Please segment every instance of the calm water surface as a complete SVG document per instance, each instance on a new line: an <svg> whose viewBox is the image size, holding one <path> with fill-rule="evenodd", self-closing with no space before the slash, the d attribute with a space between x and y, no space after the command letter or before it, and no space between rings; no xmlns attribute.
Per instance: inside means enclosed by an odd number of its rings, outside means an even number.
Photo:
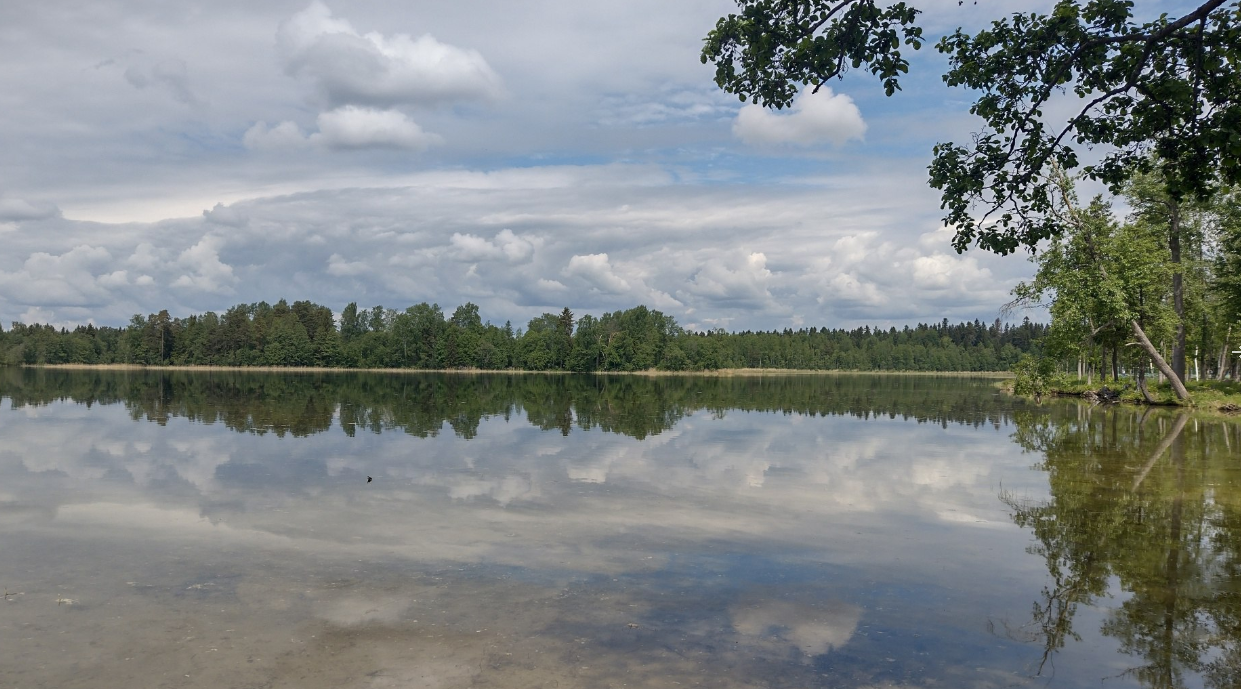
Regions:
<svg viewBox="0 0 1241 689"><path fill-rule="evenodd" d="M157 374L0 370L0 687L923 687L1241 687L1241 430L1232 421L1058 401L1037 406L997 394L988 379L876 376L750 378Z"/></svg>

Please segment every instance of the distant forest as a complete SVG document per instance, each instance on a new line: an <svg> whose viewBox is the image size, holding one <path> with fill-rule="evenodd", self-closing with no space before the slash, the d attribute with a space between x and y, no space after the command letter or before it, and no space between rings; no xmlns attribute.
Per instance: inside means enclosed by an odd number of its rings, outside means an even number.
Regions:
<svg viewBox="0 0 1241 689"><path fill-rule="evenodd" d="M437 304L420 303L401 311L376 306L366 310L349 303L338 322L331 308L306 301L288 302L240 304L220 314L213 312L173 319L166 310L147 316L135 315L125 328L82 326L72 329L14 323L8 331L0 330L0 364L112 364L444 369L571 371L709 370L733 368L922 371L1008 371L1024 353L1038 353L1047 327L1027 320L1019 325L975 321L952 325L947 321L897 329L866 326L851 330L813 327L764 332L686 331L670 316L643 306L577 319L568 308L534 318L522 329L482 322L477 306L467 302L447 317Z"/></svg>

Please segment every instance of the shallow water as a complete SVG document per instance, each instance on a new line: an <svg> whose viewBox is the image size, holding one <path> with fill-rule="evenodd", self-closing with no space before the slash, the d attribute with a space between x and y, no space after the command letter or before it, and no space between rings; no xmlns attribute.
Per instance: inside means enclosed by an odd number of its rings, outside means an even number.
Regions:
<svg viewBox="0 0 1241 689"><path fill-rule="evenodd" d="M0 369L0 687L1013 687L1241 686L1241 432L1231 420L1179 418L1169 411L1096 407L1063 400L1038 406L1000 395L986 379L864 375L737 378L514 376L150 374Z"/></svg>

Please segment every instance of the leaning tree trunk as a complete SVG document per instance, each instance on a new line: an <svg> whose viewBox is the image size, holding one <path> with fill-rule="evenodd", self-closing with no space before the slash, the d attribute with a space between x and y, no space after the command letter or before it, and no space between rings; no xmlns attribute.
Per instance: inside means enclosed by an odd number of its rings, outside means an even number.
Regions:
<svg viewBox="0 0 1241 689"><path fill-rule="evenodd" d="M1131 324L1134 332L1140 344L1150 357L1157 367L1170 382L1178 399L1189 402L1190 397L1180 377L1167 363L1147 337L1137 321L1133 320Z"/></svg>

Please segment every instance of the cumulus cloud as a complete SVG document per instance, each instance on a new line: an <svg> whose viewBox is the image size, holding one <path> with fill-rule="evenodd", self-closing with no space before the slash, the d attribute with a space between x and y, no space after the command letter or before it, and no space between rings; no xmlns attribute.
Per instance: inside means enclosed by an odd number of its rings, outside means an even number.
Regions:
<svg viewBox="0 0 1241 689"><path fill-rule="evenodd" d="M332 111L320 114L318 118L319 132L310 136L311 140L330 148L358 149L363 148L401 148L422 150L439 140L438 136L424 132L420 127L401 112L393 110L376 110L351 106L346 106Z"/></svg>
<svg viewBox="0 0 1241 689"><path fill-rule="evenodd" d="M106 248L88 245L79 245L62 254L37 252L30 255L19 270L12 272L0 271L0 290L7 300L33 306L52 307L64 306L77 307L97 306L106 302L109 296L105 286L116 281L115 275L105 275L102 282L96 275L111 262L112 256Z"/></svg>
<svg viewBox="0 0 1241 689"><path fill-rule="evenodd" d="M878 285L852 273L839 273L829 278L827 282L827 289L818 298L819 304L841 303L854 304L875 307L885 304L888 300L883 291Z"/></svg>
<svg viewBox="0 0 1241 689"><path fill-rule="evenodd" d="M0 222L15 222L31 220L39 220L61 216L61 210L54 204L38 202L33 202L21 199L0 197Z"/></svg>
<svg viewBox="0 0 1241 689"><path fill-rule="evenodd" d="M503 229L491 240L469 234L454 233L451 238L452 256L458 260L466 262L472 262L502 259L514 264L528 262L534 254L534 243L528 239L517 235L508 229Z"/></svg>
<svg viewBox="0 0 1241 689"><path fill-rule="evenodd" d="M976 259L970 256L962 257L939 253L928 256L921 256L912 261L911 274L915 285L922 289L931 290L944 290L956 288L965 288L972 284L989 281L991 277L990 271L979 266Z"/></svg>
<svg viewBox="0 0 1241 689"><path fill-rule="evenodd" d="M231 294L238 279L234 274L232 267L220 260L219 252L222 242L220 238L208 236L181 253L177 261L177 267L185 271L182 275L172 282L172 287L199 292L222 294Z"/></svg>
<svg viewBox="0 0 1241 689"><path fill-rule="evenodd" d="M840 145L852 139L862 139L867 127L857 107L847 94L834 94L830 88L823 87L817 93L803 92L794 102L788 114L782 114L754 104L741 107L733 126L733 133L749 145L814 145L826 143Z"/></svg>
<svg viewBox="0 0 1241 689"><path fill-rule="evenodd" d="M131 284L128 275L128 271L124 270L119 270L98 276L98 284L103 287L111 289L124 286Z"/></svg>
<svg viewBox="0 0 1241 689"><path fill-rule="evenodd" d="M416 173L391 186L299 193L220 204L181 220L117 226L102 234L97 225L64 218L42 221L39 233L18 229L4 235L7 252L0 252L0 318L9 319L34 306L56 310L56 320L93 318L96 323L122 325L132 313L167 309L178 315L222 309L237 301L304 297L338 310L351 301L400 308L424 300L450 307L472 300L492 322L516 322L565 306L591 314L643 304L671 315L687 327L769 328L793 325L840 326L914 323L922 320L992 318L1028 264L976 253L955 257L935 232L919 235L937 222L909 223L903 234L881 233L859 224L849 207L864 198L859 191L787 186L757 190L709 185L650 186L644 176L613 168L563 166L478 173L457 170ZM82 245L103 250L89 266L49 268L38 253L60 258ZM80 249L69 262L87 258Z"/></svg>
<svg viewBox="0 0 1241 689"><path fill-rule="evenodd" d="M360 104L387 106L402 104L433 104L472 99L492 98L500 94L500 78L477 51L441 43L428 33L415 39L402 33L387 37L377 32L359 34L347 20L334 17L326 5L317 1L281 24L277 33L277 43L287 73L313 81L329 105Z"/></svg>
<svg viewBox="0 0 1241 689"><path fill-rule="evenodd" d="M271 128L264 122L257 123L246 132L242 141L248 148L266 151L292 150L312 146L330 149L384 149L388 148L422 150L441 141L439 136L427 132L402 112L395 110L379 110L349 105L319 115L317 119L318 131L308 135L304 134L297 124L287 120Z"/></svg>
<svg viewBox="0 0 1241 689"><path fill-rule="evenodd" d="M574 255L561 273L567 277L577 277L585 281L588 285L601 292L613 294L622 294L630 290L630 285L626 280L615 273L611 264L607 253L584 255Z"/></svg>
<svg viewBox="0 0 1241 689"><path fill-rule="evenodd" d="M329 275L341 277L362 275L371 270L370 266L365 262L361 261L348 261L340 253L334 253L329 257L327 271Z"/></svg>
<svg viewBox="0 0 1241 689"><path fill-rule="evenodd" d="M727 255L710 259L691 277L686 291L697 296L740 305L761 306L772 298L768 286L773 276L766 266L767 256L760 252L733 252Z"/></svg>
<svg viewBox="0 0 1241 689"><path fill-rule="evenodd" d="M274 126L270 126L265 122L260 121L256 123L246 131L243 137L243 143L247 149L265 151L277 151L298 149L308 145L307 137L296 123L289 121L282 122Z"/></svg>
<svg viewBox="0 0 1241 689"><path fill-rule="evenodd" d="M647 291L645 299L647 304L656 309L665 311L676 308L684 308L684 303L674 297L666 292L653 288Z"/></svg>
<svg viewBox="0 0 1241 689"><path fill-rule="evenodd" d="M146 271L151 271L156 269L164 264L166 259L162 250L158 249L150 242L146 241L141 241L134 249L132 254L126 259L125 263L133 268Z"/></svg>

